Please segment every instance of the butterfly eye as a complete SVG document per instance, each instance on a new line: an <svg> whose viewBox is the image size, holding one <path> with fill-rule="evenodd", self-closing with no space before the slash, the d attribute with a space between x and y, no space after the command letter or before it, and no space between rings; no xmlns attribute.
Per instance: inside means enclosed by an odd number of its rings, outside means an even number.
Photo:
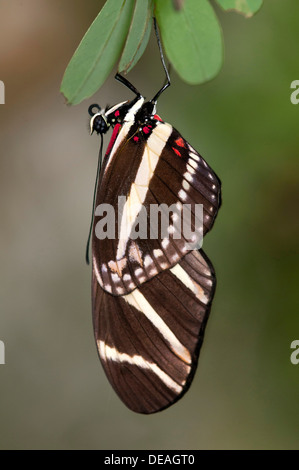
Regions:
<svg viewBox="0 0 299 470"><path fill-rule="evenodd" d="M109 125L106 120L105 116L104 116L101 114L96 114L91 120L90 126L91 128L91 133L95 132L94 131L98 134L104 134L108 131Z"/></svg>

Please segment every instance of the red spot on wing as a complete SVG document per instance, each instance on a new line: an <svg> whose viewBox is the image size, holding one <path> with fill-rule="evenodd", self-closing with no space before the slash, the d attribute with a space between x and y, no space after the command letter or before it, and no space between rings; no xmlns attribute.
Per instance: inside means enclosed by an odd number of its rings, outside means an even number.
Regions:
<svg viewBox="0 0 299 470"><path fill-rule="evenodd" d="M172 148L173 150L176 154L177 155L181 157L181 154L179 150L173 147Z"/></svg>
<svg viewBox="0 0 299 470"><path fill-rule="evenodd" d="M109 143L105 154L105 157L107 157L110 153L114 144L118 134L121 127L121 124L117 123L119 124L116 124L113 130L113 132Z"/></svg>
<svg viewBox="0 0 299 470"><path fill-rule="evenodd" d="M176 139L175 142L179 147L183 147L184 149L185 145L184 141L182 137L180 137Z"/></svg>
<svg viewBox="0 0 299 470"><path fill-rule="evenodd" d="M146 134L148 134L150 131L149 127L145 126L143 128L143 132Z"/></svg>
<svg viewBox="0 0 299 470"><path fill-rule="evenodd" d="M115 113L115 115L117 118L120 114L119 110L118 109Z"/></svg>
<svg viewBox="0 0 299 470"><path fill-rule="evenodd" d="M154 115L154 119L162 122L162 120L160 116L156 114Z"/></svg>
<svg viewBox="0 0 299 470"><path fill-rule="evenodd" d="M139 141L139 137L138 136L134 136L133 139L136 143L137 142Z"/></svg>

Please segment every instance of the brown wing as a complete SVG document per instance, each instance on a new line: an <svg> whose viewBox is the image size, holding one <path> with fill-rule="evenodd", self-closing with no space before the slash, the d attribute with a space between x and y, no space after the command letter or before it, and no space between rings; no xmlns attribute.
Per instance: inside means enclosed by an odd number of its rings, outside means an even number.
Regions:
<svg viewBox="0 0 299 470"><path fill-rule="evenodd" d="M113 214L99 218L101 209L96 210L93 241L92 245L94 270L99 283L106 291L116 295L123 295L129 293L164 270L174 266L190 250L200 246L196 244L212 227L220 205L220 181L205 161L182 137L171 125L156 120L152 125L140 130L136 124L129 125L127 134L122 130L103 169L97 194L96 205L101 208L111 206ZM181 223L184 204L190 213L192 237L185 236ZM176 207L176 216L171 213L165 236L160 233L162 228L161 215L166 216L165 208ZM158 208L159 218L156 226L157 238L153 238L153 228L151 208ZM111 221L112 238L99 239L100 229L109 226ZM203 232L197 230L199 219L197 209L200 204L203 209ZM141 225L146 227L137 239ZM176 237L181 228L181 236Z"/></svg>
<svg viewBox="0 0 299 470"><path fill-rule="evenodd" d="M159 411L169 406L182 397L190 385L195 371L214 292L216 280L212 265L202 250L189 253L174 267L161 273L129 294L121 296L114 296L106 292L101 288L93 271L92 291L94 332L99 354L103 367L112 386L123 402L133 411L147 414Z"/></svg>

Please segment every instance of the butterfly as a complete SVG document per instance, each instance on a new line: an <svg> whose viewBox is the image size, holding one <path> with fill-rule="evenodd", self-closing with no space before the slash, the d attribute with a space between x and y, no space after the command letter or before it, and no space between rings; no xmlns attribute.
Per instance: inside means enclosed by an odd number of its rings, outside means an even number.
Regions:
<svg viewBox="0 0 299 470"><path fill-rule="evenodd" d="M163 410L181 398L189 387L195 372L216 285L215 269L201 248L202 237L212 228L221 203L221 182L204 159L171 124L163 121L156 111L157 99L170 84L168 72L162 59L167 81L150 102L146 100L126 78L118 74L115 78L129 88L135 95L134 99L103 109L96 105L90 106L90 130L102 136L111 128L113 132L99 171L95 193L92 232L92 307L94 334L100 359L108 379L121 400L133 411L146 414ZM184 215L190 223L190 231L182 230Z"/></svg>

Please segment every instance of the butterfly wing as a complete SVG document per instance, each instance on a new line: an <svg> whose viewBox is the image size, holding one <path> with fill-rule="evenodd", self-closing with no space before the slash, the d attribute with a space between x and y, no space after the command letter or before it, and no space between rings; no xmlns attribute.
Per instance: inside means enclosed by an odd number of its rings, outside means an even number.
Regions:
<svg viewBox="0 0 299 470"><path fill-rule="evenodd" d="M130 293L122 296L114 296L101 289L93 270L92 290L93 306L93 319L95 338L102 365L111 384L123 402L133 411L146 414L159 411L169 406L182 397L189 387L195 371L214 292L216 280L212 264L201 250L188 253L179 263L170 269L162 272Z"/></svg>
<svg viewBox="0 0 299 470"><path fill-rule="evenodd" d="M211 229L221 203L220 198L221 185L219 179L204 160L171 125L154 118L145 126L141 127L132 121L124 123L107 156L100 179L96 201L97 207L113 207L113 214L109 216L115 230L111 229L111 237L102 239L98 236L99 228L103 227L103 219L98 220L99 208L95 214L95 221L93 241L93 255L94 271L98 282L103 289L115 295L123 295L129 293L164 270L172 267L189 251L195 247L193 243L198 241L198 235L203 236ZM154 228L157 236L153 239L152 209L155 205L158 214L169 215L165 236L161 235L162 222L159 218ZM182 230L182 217L184 204L189 207L192 233L187 238ZM196 232L197 208L198 204L203 206L203 233ZM136 232L136 224L146 226L142 236L137 239L131 235ZM175 207L176 214L165 213L165 207Z"/></svg>

